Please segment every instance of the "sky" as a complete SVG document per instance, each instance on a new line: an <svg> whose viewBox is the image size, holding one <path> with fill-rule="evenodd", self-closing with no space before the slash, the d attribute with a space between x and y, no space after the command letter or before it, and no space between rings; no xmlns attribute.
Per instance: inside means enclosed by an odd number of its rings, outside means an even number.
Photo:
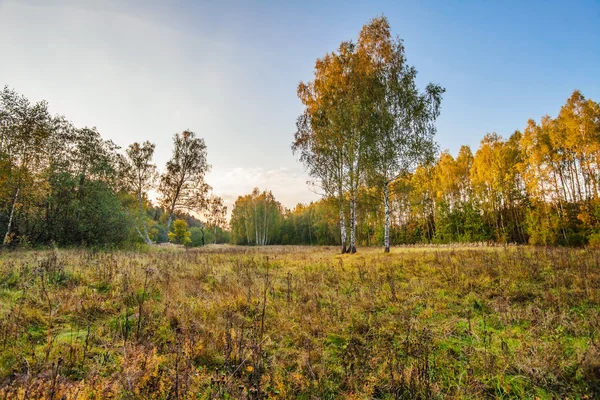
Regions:
<svg viewBox="0 0 600 400"><path fill-rule="evenodd" d="M64 115L77 126L96 126L103 136L124 148L135 141L149 140L156 144L155 163L162 169L171 155L173 134L188 129L205 139L211 171L206 181L230 208L238 195L248 194L254 186L270 190L286 208L320 198L305 184L309 177L291 150L296 118L303 110L295 92L299 81L311 81L316 59L336 49L343 40L356 39L361 27L372 18L383 14L388 18L393 34L403 38L408 61L419 71L417 82L422 89L430 81L446 87L436 135L440 148L455 154L463 143L475 150L485 133L495 132L505 137L526 126L528 118L538 119L546 114L555 116L573 90L578 89L587 97L600 102L600 0L546 1L266 1L111 1L58 1L0 0L0 85L7 85L33 101L48 100L51 112Z"/></svg>

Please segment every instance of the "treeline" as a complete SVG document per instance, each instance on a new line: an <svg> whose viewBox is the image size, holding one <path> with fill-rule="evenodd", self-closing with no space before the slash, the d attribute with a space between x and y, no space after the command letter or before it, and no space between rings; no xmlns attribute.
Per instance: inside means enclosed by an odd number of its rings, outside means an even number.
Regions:
<svg viewBox="0 0 600 400"><path fill-rule="evenodd" d="M313 81L299 83L297 94L305 108L298 118L292 147L324 196L323 200L287 210L267 191L256 190L237 199L231 214L230 233L225 231L227 210L221 198L213 194L204 177L209 170L205 141L189 130L174 135L172 157L160 172L153 162L154 143L133 143L124 149L101 137L96 128L77 128L64 117L49 115L47 102L30 103L26 98L5 87L0 93L0 233L3 246L46 244L115 246L171 242L187 245L228 242L247 245L292 244L340 244L342 252L356 252L356 245L383 245L387 252L392 244L468 242L529 243L538 245L600 245L600 105L575 90L555 119L545 115L539 123L530 120L523 132L517 131L506 139L492 133L485 136L475 154L465 145L454 158L449 152L438 153L434 139L444 88L430 82L422 92L416 87L416 69L407 63L403 40L392 36L386 17L378 17L363 27L356 42L348 41L316 61ZM157 205L150 201L149 192L158 192Z"/></svg>
<svg viewBox="0 0 600 400"><path fill-rule="evenodd" d="M475 153L467 146L462 146L455 157L445 150L432 162L419 165L413 172L407 172L391 183L389 189L390 238L392 244L485 242L580 246L587 244L600 245L600 105L575 90L555 119L545 115L539 123L529 120L524 131L515 131L507 140L496 134L486 134ZM233 244L256 244L252 236L256 220L262 233L265 222L270 233L266 244L317 244L338 245L341 239L338 199L331 197L306 205L300 204L292 210L285 210L266 192L260 195L257 189L250 195L239 198L234 207L231 224ZM383 245L385 240L385 210L381 200L384 194L380 188L361 185L356 196L356 243L360 245ZM267 218L263 212L266 198L273 205ZM345 208L343 221L348 218L349 210ZM344 192L345 200L349 200L349 193Z"/></svg>
<svg viewBox="0 0 600 400"><path fill-rule="evenodd" d="M411 212L405 216L407 224L418 226L419 235L433 241L456 241L487 240L548 245L582 245L589 241L597 243L600 230L600 163L600 105L575 90L555 119L545 116L539 124L529 119L524 132L517 131L506 140L495 134L486 134L474 156L468 147L463 147L455 160L449 153L443 153L435 165L420 167L406 184L413 188L412 199L420 202L420 206L411 208ZM406 192L397 200L410 202L410 192Z"/></svg>
<svg viewBox="0 0 600 400"><path fill-rule="evenodd" d="M173 219L187 220L191 227L202 230L194 235L196 245L206 241L229 241L222 229L226 212L222 199L209 193L211 188L203 180L210 166L206 160L206 147L203 140L188 130L175 135L173 154L161 175L153 163L154 143L132 143L124 152L112 141L103 139L96 128L77 128L63 116L50 115L47 102L31 103L23 96L6 87L0 93L0 225L3 246L50 244L66 245L121 246L140 242L151 243L168 241ZM158 189L159 205L153 205L149 199L148 191ZM202 216L203 221L192 216Z"/></svg>
<svg viewBox="0 0 600 400"><path fill-rule="evenodd" d="M416 85L416 69L407 64L403 40L392 36L386 17L377 17L363 27L356 41L341 42L339 48L316 61L313 80L298 85L298 96L306 108L298 120L292 148L334 209L328 215L337 212L338 240L342 252L354 252L357 244L381 243L387 252L391 243L496 241L517 243L581 245L600 241L599 207L600 113L598 104L575 91L555 119L545 116L539 124L531 120L523 132L516 132L506 140L495 134L486 135L474 155L468 147L462 148L456 158L446 152L436 157L435 122L440 113L443 87L431 83L421 92ZM293 242L309 243L312 239L292 228L288 235L295 231ZM293 219L304 222L306 209L300 208L291 213Z"/></svg>
<svg viewBox="0 0 600 400"><path fill-rule="evenodd" d="M555 119L545 115L539 123L529 120L524 131L516 131L506 140L496 134L486 134L474 155L468 146L463 146L455 159L447 152L442 153L434 164L419 166L413 174L408 174L397 182L394 201L398 211L395 215L399 223L395 233L398 240L409 242L423 241L445 243L449 242L492 241L503 243L527 243L539 245L570 245L599 244L600 220L600 105L575 90Z"/></svg>

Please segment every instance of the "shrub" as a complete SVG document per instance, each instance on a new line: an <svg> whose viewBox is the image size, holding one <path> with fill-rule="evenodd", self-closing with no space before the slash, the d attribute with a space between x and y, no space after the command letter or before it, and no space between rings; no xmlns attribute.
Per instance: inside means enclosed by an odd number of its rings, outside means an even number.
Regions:
<svg viewBox="0 0 600 400"><path fill-rule="evenodd" d="M173 227L173 232L169 232L168 236L170 241L177 244L182 244L187 246L191 244L191 233L188 229L188 226L185 220L179 219L174 222Z"/></svg>
<svg viewBox="0 0 600 400"><path fill-rule="evenodd" d="M594 233L590 235L588 239L588 244L592 247L596 248L600 248L600 233Z"/></svg>

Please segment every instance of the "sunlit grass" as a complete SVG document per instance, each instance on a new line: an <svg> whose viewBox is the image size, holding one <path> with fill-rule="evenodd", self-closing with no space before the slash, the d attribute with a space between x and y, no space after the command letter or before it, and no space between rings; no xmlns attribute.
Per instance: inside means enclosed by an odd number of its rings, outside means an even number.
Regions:
<svg viewBox="0 0 600 400"><path fill-rule="evenodd" d="M386 254L375 248L360 248L356 255L340 255L337 247L243 247L212 245L195 251L171 246L146 248L138 252L95 252L80 250L22 251L0 253L0 395L10 398L216 398L436 398L600 396L600 348L597 335L600 331L600 251L552 248L463 246L399 247Z"/></svg>

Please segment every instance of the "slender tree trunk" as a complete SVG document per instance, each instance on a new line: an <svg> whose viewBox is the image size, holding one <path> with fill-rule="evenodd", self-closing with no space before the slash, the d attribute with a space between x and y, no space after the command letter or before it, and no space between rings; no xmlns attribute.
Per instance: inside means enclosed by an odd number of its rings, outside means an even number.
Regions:
<svg viewBox="0 0 600 400"><path fill-rule="evenodd" d="M356 253L356 204L355 193L351 194L351 213L350 230L351 228L350 237L350 247L349 251L353 254Z"/></svg>
<svg viewBox="0 0 600 400"><path fill-rule="evenodd" d="M389 183L386 181L384 184L384 207L385 217L384 240L384 252L389 253L390 251L390 219L389 196Z"/></svg>
<svg viewBox="0 0 600 400"><path fill-rule="evenodd" d="M557 174L560 179L560 183L562 188L562 193L563 191L562 198L563 200L568 202L569 194L569 190L568 185L564 176L560 169L559 168L558 173L554 172L553 176L555 183L555 190L557 194L557 196L561 197L560 190L558 186Z"/></svg>
<svg viewBox="0 0 600 400"><path fill-rule="evenodd" d="M137 226L135 226L135 229L138 234L139 235L141 239L145 241L146 239L142 233L139 229L139 227Z"/></svg>
<svg viewBox="0 0 600 400"><path fill-rule="evenodd" d="M247 246L251 244L251 239L250 220L249 216L246 216L245 219L245 230L247 242Z"/></svg>
<svg viewBox="0 0 600 400"><path fill-rule="evenodd" d="M560 196L559 194L557 199L558 203L557 212L559 216L559 224L560 224L559 228L561 232L566 244L567 240L566 231L565 231L563 222L564 214L565 214L563 206L563 201ZM555 191L559 193L558 183L556 178L556 174L553 174L555 185ZM559 169L559 175L561 182L563 186L563 192L565 186L562 174ZM566 199L566 191L565 193L565 197L564 201L568 202L568 199Z"/></svg>
<svg viewBox="0 0 600 400"><path fill-rule="evenodd" d="M268 227L269 229L269 224L267 224L266 227L265 241L265 245L268 245L269 243L269 232Z"/></svg>
<svg viewBox="0 0 600 400"><path fill-rule="evenodd" d="M215 223L214 228L213 243L216 244L217 242L217 226Z"/></svg>
<svg viewBox="0 0 600 400"><path fill-rule="evenodd" d="M263 221L263 233L262 243L263 247L266 243L267 236L267 208L265 204L264 216Z"/></svg>
<svg viewBox="0 0 600 400"><path fill-rule="evenodd" d="M173 216L173 212L172 210L169 214L169 216L167 224L167 233L170 232L170 227L172 222Z"/></svg>
<svg viewBox="0 0 600 400"><path fill-rule="evenodd" d="M254 216L255 234L255 245L260 245L259 240L258 227L257 208L255 203L254 208Z"/></svg>
<svg viewBox="0 0 600 400"><path fill-rule="evenodd" d="M7 229L7 231L4 237L3 243L5 246L8 244L10 236L12 224L13 219L17 201L20 190L20 187L17 187L13 200L11 208L11 212L9 218Z"/></svg>
<svg viewBox="0 0 600 400"><path fill-rule="evenodd" d="M588 160L586 158L585 163L585 167L587 178L587 193L588 191L587 197L590 198L594 196L597 192L597 188L596 181L594 175L592 171L593 171Z"/></svg>
<svg viewBox="0 0 600 400"><path fill-rule="evenodd" d="M343 208L343 203L341 203L340 206L340 217L341 249L341 253L344 254L347 252L346 245L346 239L347 235L346 228L345 216Z"/></svg>
<svg viewBox="0 0 600 400"><path fill-rule="evenodd" d="M172 202L169 214L169 217L167 225L167 233L170 232L170 227L173 219L175 206L176 206L176 202L179 196L181 189L182 184L183 186L183 182L184 181L180 180L179 186L178 186L173 199Z"/></svg>
<svg viewBox="0 0 600 400"><path fill-rule="evenodd" d="M311 211L309 208L309 222L308 226L309 234L309 244L312 245L312 241L311 224L312 224L311 219Z"/></svg>
<svg viewBox="0 0 600 400"><path fill-rule="evenodd" d="M169 216L167 224L167 233L170 232L170 227L173 219L174 213L175 204L175 200L173 200L169 213Z"/></svg>
<svg viewBox="0 0 600 400"><path fill-rule="evenodd" d="M574 176L574 174L572 166L572 162L569 160L567 163L567 170L569 178L569 182L571 187L571 193L572 193L570 201L572 202L576 202L577 193L576 190L576 184Z"/></svg>
<svg viewBox="0 0 600 400"><path fill-rule="evenodd" d="M581 178L580 180L582 174L580 171L581 167L578 162L577 158L575 158L573 163L575 171L576 182L578 197L579 195L578 202L581 202L583 199L581 180Z"/></svg>

